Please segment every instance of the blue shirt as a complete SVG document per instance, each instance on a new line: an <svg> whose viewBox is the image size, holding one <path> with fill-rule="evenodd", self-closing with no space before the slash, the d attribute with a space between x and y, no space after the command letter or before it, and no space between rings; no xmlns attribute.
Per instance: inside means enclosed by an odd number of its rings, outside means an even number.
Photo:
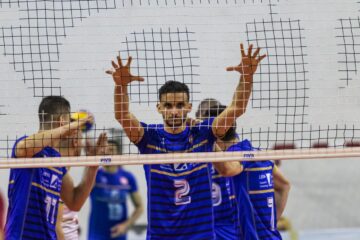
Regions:
<svg viewBox="0 0 360 240"><path fill-rule="evenodd" d="M211 165L207 163L191 163L183 164L163 164L145 165L144 168L147 182L148 208L148 222L147 239L187 239L206 239L210 240L215 238L211 190ZM178 134L172 134L165 132L163 124L155 125L149 125L142 123L144 130L144 135L141 140L137 145L140 153L147 154L181 152L208 152L212 151L215 138L212 132L212 127L213 117L193 127L186 127L185 130Z"/></svg>
<svg viewBox="0 0 360 240"><path fill-rule="evenodd" d="M235 198L234 188L232 179L228 177L222 177L213 167L212 172L212 193L213 203L215 222L215 233L217 239L237 240L239 232L238 231L237 210L237 206Z"/></svg>
<svg viewBox="0 0 360 240"><path fill-rule="evenodd" d="M63 175L67 172L65 167L55 167L53 168L37 168L15 169L11 169L10 176L8 194L9 203L7 219L5 230L5 239L12 239L16 240L21 239L56 239L55 227ZM34 158L49 157L60 157L60 153L50 147L46 147L32 157ZM18 142L26 138L26 135L15 142L12 152L12 157L16 158L15 150Z"/></svg>
<svg viewBox="0 0 360 240"><path fill-rule="evenodd" d="M243 161L242 163L244 168L243 172L233 177L237 201L238 201L239 220L241 225L241 231L242 239L250 240L257 239L267 239L272 240L281 239L281 236L277 229L277 221L274 189L273 176L272 172L275 165L270 161L262 161L250 162ZM249 151L256 150L247 139L230 147L227 151Z"/></svg>
<svg viewBox="0 0 360 240"><path fill-rule="evenodd" d="M137 191L137 185L134 176L129 172L121 168L118 168L117 172L113 173L107 172L101 167L97 173L95 185L90 195L91 207L88 239L93 240L121 239L123 237L121 236L117 238L111 238L111 228L114 226L127 220L127 210L126 199L129 194Z"/></svg>

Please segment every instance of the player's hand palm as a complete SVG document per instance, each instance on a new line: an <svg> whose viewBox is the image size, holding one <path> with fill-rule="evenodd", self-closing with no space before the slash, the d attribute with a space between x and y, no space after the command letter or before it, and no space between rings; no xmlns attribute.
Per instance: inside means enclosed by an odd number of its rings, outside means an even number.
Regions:
<svg viewBox="0 0 360 240"><path fill-rule="evenodd" d="M110 70L106 71L106 73L112 75L113 79L116 84L117 85L126 86L132 82L135 81L144 81L144 78L137 76L132 75L130 71L130 66L132 61L132 57L129 56L128 60L125 66L123 64L121 59L119 55L117 58L117 65L113 60L112 62L112 66L114 70Z"/></svg>
<svg viewBox="0 0 360 240"><path fill-rule="evenodd" d="M262 59L263 59L267 56L265 55L259 55L260 49L261 48L257 48L253 54L252 51L253 46L251 45L249 46L247 54L245 53L244 48L242 43L240 44L242 60L240 64L237 66L229 67L228 66L227 71L237 71L242 74L245 75L253 75L256 71L258 66Z"/></svg>

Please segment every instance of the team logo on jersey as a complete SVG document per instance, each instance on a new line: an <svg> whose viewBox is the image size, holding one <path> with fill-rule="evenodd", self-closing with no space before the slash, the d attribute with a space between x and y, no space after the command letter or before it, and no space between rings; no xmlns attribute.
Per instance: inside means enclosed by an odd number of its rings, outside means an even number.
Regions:
<svg viewBox="0 0 360 240"><path fill-rule="evenodd" d="M51 177L50 186L50 188L57 189L59 185L59 181L60 181L58 177L58 176L53 174Z"/></svg>
<svg viewBox="0 0 360 240"><path fill-rule="evenodd" d="M266 173L266 178L269 186L273 185L271 183L271 173Z"/></svg>
<svg viewBox="0 0 360 240"><path fill-rule="evenodd" d="M129 183L127 178L123 177L120 177L119 179L120 183L124 185L128 185L128 183Z"/></svg>
<svg viewBox="0 0 360 240"><path fill-rule="evenodd" d="M183 171L188 169L188 167L186 163L177 163L179 164L174 164L174 171L176 172Z"/></svg>

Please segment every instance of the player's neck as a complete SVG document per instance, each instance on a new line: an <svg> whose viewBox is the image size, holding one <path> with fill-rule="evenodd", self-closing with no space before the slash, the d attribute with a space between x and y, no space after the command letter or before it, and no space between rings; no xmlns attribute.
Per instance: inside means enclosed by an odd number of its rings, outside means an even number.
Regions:
<svg viewBox="0 0 360 240"><path fill-rule="evenodd" d="M174 134L178 134L185 130L186 126L184 123L182 126L178 127L173 127L166 125L165 124L164 129L167 133Z"/></svg>
<svg viewBox="0 0 360 240"><path fill-rule="evenodd" d="M226 141L220 141L222 140L217 141L218 146L223 150L221 151L225 151L230 147L240 141L237 139L232 139L234 140Z"/></svg>

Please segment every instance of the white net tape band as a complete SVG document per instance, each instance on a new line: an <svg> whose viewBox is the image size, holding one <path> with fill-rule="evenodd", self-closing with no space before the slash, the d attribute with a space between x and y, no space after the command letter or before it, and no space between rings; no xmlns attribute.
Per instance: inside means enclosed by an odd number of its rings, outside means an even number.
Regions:
<svg viewBox="0 0 360 240"><path fill-rule="evenodd" d="M186 153L150 154L115 155L109 156L91 156L41 158L0 158L0 168L38 168L42 167L73 166L117 165L132 165L155 164L184 163L220 162L227 161L251 161L274 160L328 159L333 158L349 158L360 157L360 147L353 147L344 149L324 148L300 149L275 150L259 151L224 152Z"/></svg>

